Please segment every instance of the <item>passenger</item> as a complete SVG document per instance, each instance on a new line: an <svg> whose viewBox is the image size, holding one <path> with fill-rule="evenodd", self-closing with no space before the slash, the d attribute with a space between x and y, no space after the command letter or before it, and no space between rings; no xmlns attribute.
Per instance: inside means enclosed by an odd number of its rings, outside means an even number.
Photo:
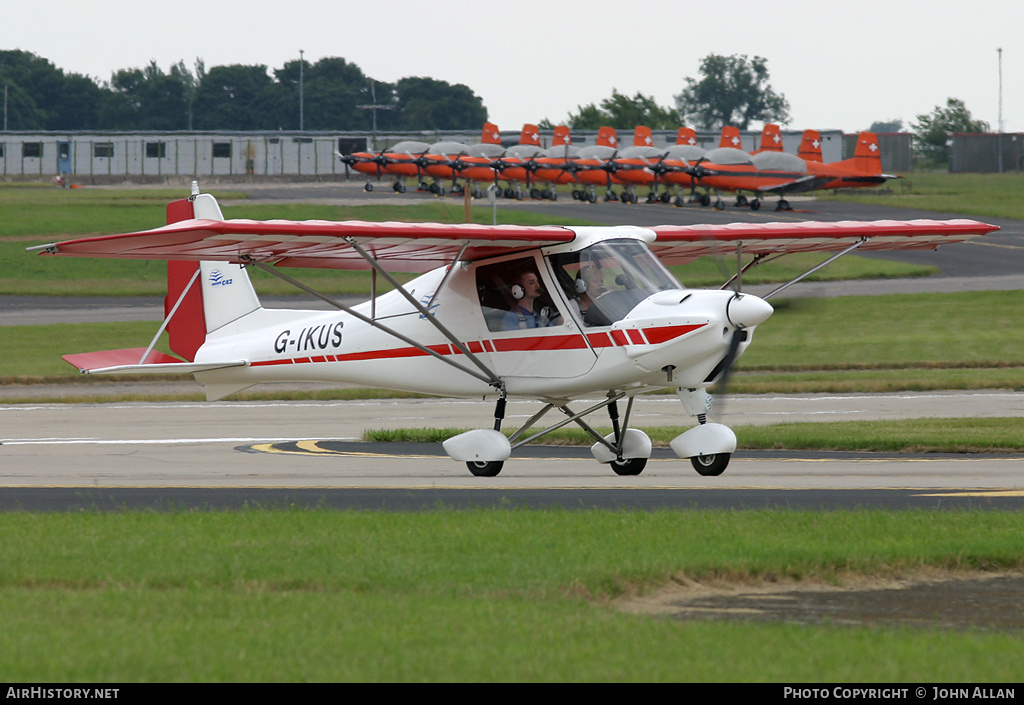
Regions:
<svg viewBox="0 0 1024 705"><path fill-rule="evenodd" d="M580 269L576 279L577 304L579 308L580 318L585 320L585 316L598 297L607 292L604 282L604 276L602 271L599 267L592 265L586 265Z"/></svg>
<svg viewBox="0 0 1024 705"><path fill-rule="evenodd" d="M538 274L528 271L520 275L516 284L511 287L512 295L516 300L509 312L505 314L501 327L506 330L546 327L554 324L555 319L559 318L558 313L552 316L548 307L538 308L538 300L544 292Z"/></svg>

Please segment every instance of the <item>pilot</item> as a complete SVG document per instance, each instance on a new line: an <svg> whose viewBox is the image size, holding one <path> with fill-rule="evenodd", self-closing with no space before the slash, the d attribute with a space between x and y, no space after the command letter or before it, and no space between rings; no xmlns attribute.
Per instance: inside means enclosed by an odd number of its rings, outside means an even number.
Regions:
<svg viewBox="0 0 1024 705"><path fill-rule="evenodd" d="M556 313L552 316L549 307L539 307L538 300L544 291L538 275L531 271L526 271L519 276L517 283L510 288L512 296L516 300L509 312L505 314L502 323L503 330L510 330L545 327L555 324L555 320L560 316Z"/></svg>

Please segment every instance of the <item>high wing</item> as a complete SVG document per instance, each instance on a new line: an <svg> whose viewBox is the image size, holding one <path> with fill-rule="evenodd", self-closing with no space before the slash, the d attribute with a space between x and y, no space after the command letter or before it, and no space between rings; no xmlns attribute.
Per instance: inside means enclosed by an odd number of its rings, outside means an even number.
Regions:
<svg viewBox="0 0 1024 705"><path fill-rule="evenodd" d="M366 269L370 266L352 245L357 244L383 267L396 272L425 272L452 262L456 258L474 260L511 252L572 242L578 235L569 227L345 221L225 220L193 219L142 232L78 239L29 248L46 255L231 262L242 265L254 261L277 266L343 269ZM718 225L654 226L651 249L668 264L684 263L701 256L735 252L739 243L744 255L839 251L861 241L860 250L930 249L984 235L999 228L973 220L876 221L740 223Z"/></svg>
<svg viewBox="0 0 1024 705"><path fill-rule="evenodd" d="M735 223L722 225L657 226L652 228L657 237L651 248L666 264L682 264L701 256L734 253L741 245L743 254L762 255L840 251L858 243L861 251L930 249L979 237L999 229L993 225L966 219L944 220L919 219L906 221L885 220L873 221Z"/></svg>
<svg viewBox="0 0 1024 705"><path fill-rule="evenodd" d="M497 254L570 242L576 237L574 231L558 226L543 227L461 224L344 221L224 220L191 219L142 232L79 239L30 248L43 254L90 257L224 261L240 264L256 261L277 266L361 270L371 268L351 244L356 242L382 265L395 272L426 272L451 262L465 245L464 259L478 259Z"/></svg>

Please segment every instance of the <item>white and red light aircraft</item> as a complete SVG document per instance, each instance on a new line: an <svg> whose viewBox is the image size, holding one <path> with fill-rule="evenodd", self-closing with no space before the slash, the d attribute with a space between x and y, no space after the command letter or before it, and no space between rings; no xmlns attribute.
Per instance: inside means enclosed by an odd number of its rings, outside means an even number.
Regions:
<svg viewBox="0 0 1024 705"><path fill-rule="evenodd" d="M346 221L225 220L215 199L193 187L193 196L168 205L166 226L143 232L78 239L30 248L44 255L168 260L167 318L149 347L70 355L64 358L86 373L191 373L203 385L212 401L265 381L345 382L441 395L496 399L493 428L468 431L444 442L446 452L479 476L496 476L516 447L574 421L594 437L593 456L622 476L640 474L652 451L649 437L629 425L634 396L673 387L696 425L675 437L670 446L702 475L720 475L736 447L736 436L726 425L706 422L711 405L706 388L727 375L733 362L750 345L753 333L774 311L764 299L736 290L692 290L682 286L664 266L709 254L736 253L739 274L767 257L791 252L832 251L835 258L852 250L923 249L977 237L999 228L974 221L788 222L682 226L540 227ZM263 309L248 277L249 266L277 274L279 266L374 270L397 288L354 308L317 294L339 311ZM539 399L542 408L509 439L500 430L507 397ZM607 408L614 432L600 437L583 418ZM537 433L527 433L551 409L559 409L567 418ZM165 327L175 357L152 349ZM395 271L424 273L402 287L390 275ZM568 405L597 393L604 399L575 412ZM741 254L754 258L740 269ZM627 404L620 420L617 402Z"/></svg>

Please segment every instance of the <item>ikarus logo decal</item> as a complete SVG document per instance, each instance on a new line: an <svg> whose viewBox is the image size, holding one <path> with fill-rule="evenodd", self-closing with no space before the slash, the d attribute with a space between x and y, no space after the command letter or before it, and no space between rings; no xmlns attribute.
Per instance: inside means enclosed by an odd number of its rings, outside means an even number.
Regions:
<svg viewBox="0 0 1024 705"><path fill-rule="evenodd" d="M226 277L220 269L215 269L210 272L209 279L210 286L223 286L232 285L233 279Z"/></svg>
<svg viewBox="0 0 1024 705"><path fill-rule="evenodd" d="M436 292L430 292L422 297L419 302L421 306L427 309L431 315L436 316L436 311L439 306L439 302L435 301L432 305L430 302ZM426 319L425 315L421 313L419 316L420 319Z"/></svg>

